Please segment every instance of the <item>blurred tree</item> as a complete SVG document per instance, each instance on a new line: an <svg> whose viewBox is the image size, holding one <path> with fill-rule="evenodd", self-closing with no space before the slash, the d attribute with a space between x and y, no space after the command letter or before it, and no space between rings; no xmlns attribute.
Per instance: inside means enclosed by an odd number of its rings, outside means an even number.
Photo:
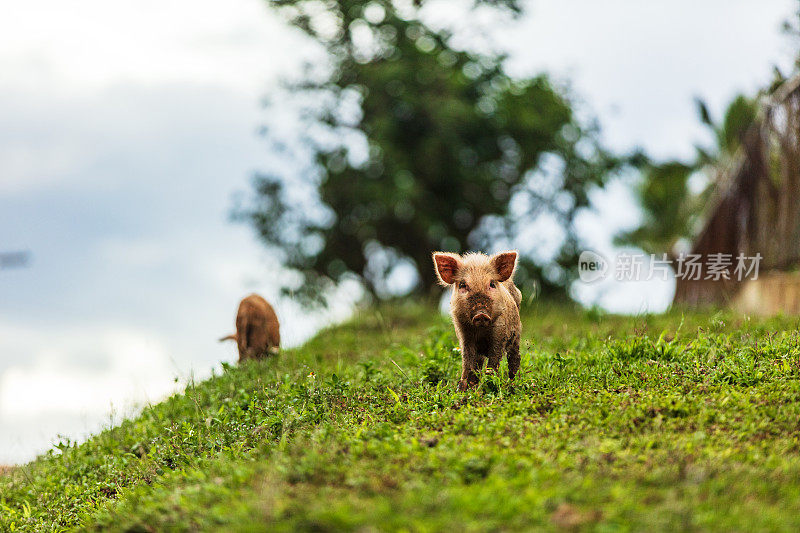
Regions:
<svg viewBox="0 0 800 533"><path fill-rule="evenodd" d="M616 236L615 244L637 246L647 253L656 254L668 253L672 257L677 255L680 242L693 238L703 218L710 197L724 171L741 147L746 133L755 120L757 112L757 100L738 95L729 103L721 123L715 123L706 104L699 98L696 102L699 118L709 129L714 139L714 145L709 148L697 146L694 161L684 162L676 160L656 163L644 160L640 166L643 174L635 190L644 215L640 226ZM696 187L691 187L691 178L697 178Z"/></svg>
<svg viewBox="0 0 800 533"><path fill-rule="evenodd" d="M427 290L436 283L430 255L433 250L460 251L522 246L519 281L538 280L542 291L565 293L577 264L578 242L573 224L577 212L589 205L588 192L593 186L602 186L620 162L598 146L594 127L585 127L576 119L570 100L543 76L518 80L504 72L504 55L458 50L452 46L449 32L429 28L418 17L425 1L359 0L273 0L269 3L285 15L292 24L324 46L330 58L330 69L321 77L309 72L305 80L291 86L291 91L317 106L307 129L321 134L307 139L316 165L298 181L275 173L256 176L254 203L239 213L253 224L266 244L283 252L285 265L301 273L303 281L290 288L297 296L319 296L325 287L352 274L361 279L369 292L380 297L391 296L385 281L399 265L416 276L415 290ZM555 264L534 255L515 239L515 234L545 212L565 231ZM514 15L521 12L516 0L476 1L476 7ZM556 170L548 173L540 168L545 153ZM310 207L307 196L296 191L314 191L318 208ZM521 207L512 212L511 198Z"/></svg>

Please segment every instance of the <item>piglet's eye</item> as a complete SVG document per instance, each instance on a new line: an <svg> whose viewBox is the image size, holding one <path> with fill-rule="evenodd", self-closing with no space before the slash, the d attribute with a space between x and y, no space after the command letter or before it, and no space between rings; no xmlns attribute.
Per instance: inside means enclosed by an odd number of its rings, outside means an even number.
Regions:
<svg viewBox="0 0 800 533"><path fill-rule="evenodd" d="M496 281L492 280L489 285L493 289L497 287L497 285Z"/></svg>
<svg viewBox="0 0 800 533"><path fill-rule="evenodd" d="M460 281L458 286L459 288L460 289L465 290L467 287L466 283L464 281Z"/></svg>

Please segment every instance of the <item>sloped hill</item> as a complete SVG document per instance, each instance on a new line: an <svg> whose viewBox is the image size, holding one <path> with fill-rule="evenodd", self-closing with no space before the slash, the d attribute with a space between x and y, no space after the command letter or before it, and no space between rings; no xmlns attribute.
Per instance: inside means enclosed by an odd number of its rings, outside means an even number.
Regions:
<svg viewBox="0 0 800 533"><path fill-rule="evenodd" d="M359 312L351 322L323 332L304 346L264 362L231 367L82 444L60 443L55 451L0 477L0 531L112 531L415 530L643 529L668 530L696 528L714 530L797 529L800 525L800 320L780 318L758 323L725 314L618 317L561 308L537 307L525 315L522 372L512 389L503 377L487 376L475 392L455 392L460 362L449 322L432 310L408 304Z"/></svg>

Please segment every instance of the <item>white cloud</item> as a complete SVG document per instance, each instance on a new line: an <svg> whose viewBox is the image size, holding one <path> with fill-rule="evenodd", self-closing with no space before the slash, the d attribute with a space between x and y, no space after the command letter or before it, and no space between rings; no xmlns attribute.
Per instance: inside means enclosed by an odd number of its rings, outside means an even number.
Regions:
<svg viewBox="0 0 800 533"><path fill-rule="evenodd" d="M0 352L4 359L12 361L11 366L0 372L0 463L24 461L49 448L60 435L79 440L84 436L119 418L109 413L129 415L148 402L157 402L186 383L185 374L179 371L170 356L163 341L151 332L136 330L129 327L104 324L62 325L55 327L36 327L23 323L0 323ZM180 375L182 379L177 383L174 378Z"/></svg>
<svg viewBox="0 0 800 533"><path fill-rule="evenodd" d="M109 269L132 268L154 268L164 264L170 257L168 245L161 240L151 239L145 240L122 239L118 238L101 243L98 252L98 261L103 262Z"/></svg>
<svg viewBox="0 0 800 533"><path fill-rule="evenodd" d="M701 2L690 0L650 0L643 2L627 0L575 0L570 2L531 1L527 20L495 35L499 45L511 51L511 69L513 73L529 75L544 69L570 81L579 96L587 100L591 112L599 114L606 141L617 147L643 146L657 157L692 156L693 143L704 138L705 133L697 119L692 97L706 97L714 110L720 110L737 91L755 92L771 80L773 63L790 68L797 50L780 31L781 22L793 16L796 5L795 0L709 0Z"/></svg>
<svg viewBox="0 0 800 533"><path fill-rule="evenodd" d="M113 405L124 407L158 399L175 389L174 379L178 372L163 343L149 333L118 326L73 327L56 331L44 332L27 328L7 328L3 333L4 342L19 347L24 346L27 363L15 363L0 374L0 419L19 419L44 413L103 415Z"/></svg>
<svg viewBox="0 0 800 533"><path fill-rule="evenodd" d="M0 177L0 194L11 193L26 189L32 183L45 187L56 183L63 178L64 169L73 168L82 160L80 147L72 146L70 142L54 146L36 146L23 142L9 142L0 145L0 159L3 165Z"/></svg>
<svg viewBox="0 0 800 533"><path fill-rule="evenodd" d="M187 82L225 86L257 98L275 74L296 66L298 53L309 46L300 35L289 30L262 0L239 0L224 2L205 0L85 0L79 2L60 2L56 0L31 0L27 2L6 4L0 23L0 68L4 73L0 85L39 89L43 82L47 86L57 85L60 91L77 92L96 91L121 82L151 84Z"/></svg>

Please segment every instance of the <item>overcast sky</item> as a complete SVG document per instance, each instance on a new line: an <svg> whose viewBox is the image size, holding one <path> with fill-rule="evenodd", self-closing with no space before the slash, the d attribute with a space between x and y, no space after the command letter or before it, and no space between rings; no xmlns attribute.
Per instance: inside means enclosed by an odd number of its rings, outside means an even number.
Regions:
<svg viewBox="0 0 800 533"><path fill-rule="evenodd" d="M346 315L347 305L309 320L287 301L277 300L278 264L259 246L249 228L228 221L235 194L247 193L252 172L278 164L256 132L267 116L259 103L281 77L296 71L302 57L312 57L315 50L257 0L81 0L77 2L31 0L4 5L0 31L0 250L30 250L33 255L29 269L0 271L0 463L22 461L47 448L58 433L78 438L108 422L111 411L124 415L147 400L155 401L192 375L204 377L221 361L235 360L235 346L216 343L218 337L231 332L237 301L249 291L258 291L276 301L286 344L297 344L326 322ZM660 157L691 155L694 142L707 140L696 118L692 97L703 96L717 115L736 92L753 92L770 80L772 64L791 65L793 47L778 29L796 6L795 0L549 1L532 2L524 20L492 31L494 44L511 52L510 69L521 76L548 70L558 81L570 83L586 111L599 117L607 144L621 150L639 146ZM611 254L610 235L638 219L625 183L597 195L598 211L581 219L582 232L595 249ZM672 295L670 283L581 289L580 295L612 309L633 312L664 309ZM447 24L449 7L442 1L427 14L433 23Z"/></svg>

